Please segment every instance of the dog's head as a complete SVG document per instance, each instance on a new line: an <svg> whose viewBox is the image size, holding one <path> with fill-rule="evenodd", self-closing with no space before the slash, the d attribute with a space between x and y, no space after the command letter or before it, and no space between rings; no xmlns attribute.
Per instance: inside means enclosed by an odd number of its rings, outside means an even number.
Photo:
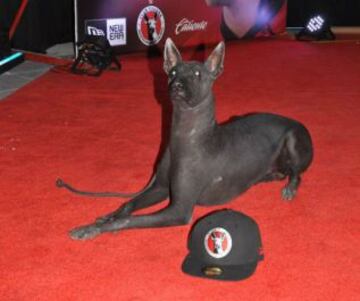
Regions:
<svg viewBox="0 0 360 301"><path fill-rule="evenodd" d="M206 99L211 93L212 85L214 81L221 73L223 69L225 46L224 42L219 43L207 59L205 63L195 62L183 62L178 50L170 38L167 38L164 51L164 69L169 78L168 82L171 99L174 103L178 104L183 108L190 109L196 107Z"/></svg>

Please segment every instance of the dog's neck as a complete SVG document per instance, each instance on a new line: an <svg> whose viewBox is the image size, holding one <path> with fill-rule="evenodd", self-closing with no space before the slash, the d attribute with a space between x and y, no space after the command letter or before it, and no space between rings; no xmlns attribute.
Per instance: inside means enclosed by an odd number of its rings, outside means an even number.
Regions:
<svg viewBox="0 0 360 301"><path fill-rule="evenodd" d="M209 133L214 129L216 125L214 107L214 97L212 92L208 97L197 106L193 108L187 109L180 107L180 105L174 105L172 119L171 136L172 142L180 141L184 143L190 143L196 140L197 138Z"/></svg>

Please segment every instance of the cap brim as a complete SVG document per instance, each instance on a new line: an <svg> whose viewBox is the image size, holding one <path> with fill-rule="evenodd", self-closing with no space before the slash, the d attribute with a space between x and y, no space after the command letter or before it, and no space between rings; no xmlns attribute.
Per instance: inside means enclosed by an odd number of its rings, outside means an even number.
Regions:
<svg viewBox="0 0 360 301"><path fill-rule="evenodd" d="M228 281L236 281L245 279L251 276L255 272L258 262L254 262L244 265L222 266L218 267L222 270L220 275L215 275L211 276L204 273L205 268L209 267L209 264L205 263L189 254L185 259L182 265L182 269L184 273L194 276L199 277L211 279L221 280Z"/></svg>

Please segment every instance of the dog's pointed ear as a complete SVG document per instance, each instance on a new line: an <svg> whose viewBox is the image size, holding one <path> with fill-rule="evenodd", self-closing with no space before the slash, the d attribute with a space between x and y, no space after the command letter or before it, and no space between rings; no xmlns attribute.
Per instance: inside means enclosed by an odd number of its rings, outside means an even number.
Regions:
<svg viewBox="0 0 360 301"><path fill-rule="evenodd" d="M180 53L173 42L170 38L167 38L165 45L164 52L164 61L163 68L167 75L173 67L179 62L182 60Z"/></svg>
<svg viewBox="0 0 360 301"><path fill-rule="evenodd" d="M208 58L205 63L206 67L209 71L215 78L221 74L224 68L225 45L225 43L224 42L220 42L213 51Z"/></svg>

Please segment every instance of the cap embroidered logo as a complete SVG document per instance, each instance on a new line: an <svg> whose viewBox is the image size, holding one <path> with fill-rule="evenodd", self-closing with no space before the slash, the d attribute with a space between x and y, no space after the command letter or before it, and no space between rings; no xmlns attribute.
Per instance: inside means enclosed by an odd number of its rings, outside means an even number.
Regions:
<svg viewBox="0 0 360 301"><path fill-rule="evenodd" d="M207 252L211 257L219 259L224 257L228 255L230 252L232 248L232 240L231 236L227 230L223 228L218 227L210 230L206 235L204 241L205 248Z"/></svg>

